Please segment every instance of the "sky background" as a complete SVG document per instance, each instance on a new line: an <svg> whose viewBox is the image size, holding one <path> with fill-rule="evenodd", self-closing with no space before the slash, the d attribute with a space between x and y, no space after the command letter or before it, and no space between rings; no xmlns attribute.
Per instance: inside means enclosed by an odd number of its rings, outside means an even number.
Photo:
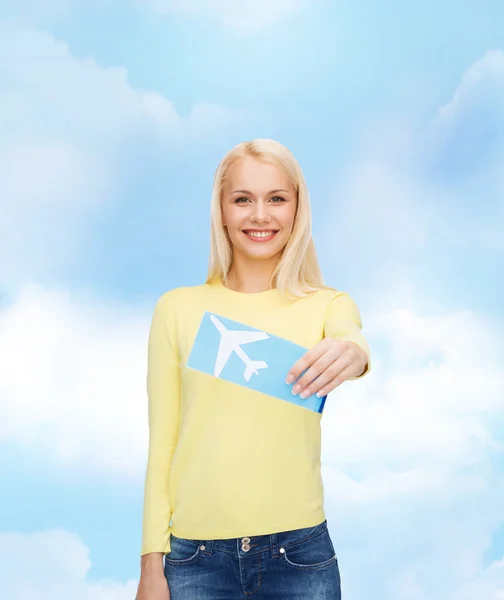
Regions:
<svg viewBox="0 0 504 600"><path fill-rule="evenodd" d="M329 529L339 558L345 600L504 600L504 7L501 0L374 2L367 0L233 0L3 0L0 17L0 596L15 600L133 600L138 581L143 483L147 447L146 346L152 309L158 297L172 287L200 284L206 276L209 241L209 204L214 171L225 152L242 140L270 136L291 148L303 168L311 192L314 238L327 284L349 292L359 306L374 359L373 373L361 381L344 384L328 397L323 420L323 473Z"/></svg>

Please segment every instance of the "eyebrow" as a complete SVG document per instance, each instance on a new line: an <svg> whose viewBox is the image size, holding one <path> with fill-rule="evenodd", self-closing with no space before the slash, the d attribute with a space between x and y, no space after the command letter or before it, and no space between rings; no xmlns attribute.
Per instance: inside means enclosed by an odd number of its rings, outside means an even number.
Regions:
<svg viewBox="0 0 504 600"><path fill-rule="evenodd" d="M235 190L230 193L232 194L239 193L243 193L251 195L253 195L253 193L247 190ZM269 192L271 194L275 193L282 192L289 194L290 193L288 190L282 189L276 189Z"/></svg>

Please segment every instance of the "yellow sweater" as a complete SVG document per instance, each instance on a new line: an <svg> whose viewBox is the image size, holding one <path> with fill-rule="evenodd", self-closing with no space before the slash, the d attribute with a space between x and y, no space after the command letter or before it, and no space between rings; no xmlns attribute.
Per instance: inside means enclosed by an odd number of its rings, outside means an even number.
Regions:
<svg viewBox="0 0 504 600"><path fill-rule="evenodd" d="M326 336L355 342L369 354L369 347L361 332L362 325L358 307L347 293L334 290L319 291L306 298L290 302L276 290L250 294L235 292L219 282L171 290L160 297L154 309L149 337L147 382L150 436L145 488L141 554L170 551L170 534L193 539L218 539L259 535L318 525L325 519L320 457L321 449L321 421L324 399L294 397L285 381L288 370L301 355Z"/></svg>

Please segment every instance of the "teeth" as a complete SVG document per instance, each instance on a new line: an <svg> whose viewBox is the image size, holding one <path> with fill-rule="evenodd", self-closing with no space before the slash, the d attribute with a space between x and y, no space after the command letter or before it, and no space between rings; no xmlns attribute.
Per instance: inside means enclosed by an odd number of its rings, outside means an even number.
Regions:
<svg viewBox="0 0 504 600"><path fill-rule="evenodd" d="M253 237L266 237L270 236L273 232L274 231L267 231L263 232L247 232L247 234Z"/></svg>

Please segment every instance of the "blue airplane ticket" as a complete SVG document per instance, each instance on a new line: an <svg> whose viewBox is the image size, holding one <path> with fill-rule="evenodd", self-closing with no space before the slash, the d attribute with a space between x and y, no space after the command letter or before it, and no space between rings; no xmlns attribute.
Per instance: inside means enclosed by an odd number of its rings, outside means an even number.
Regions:
<svg viewBox="0 0 504 600"><path fill-rule="evenodd" d="M285 379L290 369L298 359L304 355L308 349L282 338L223 317L214 313L204 312L187 364L187 367L263 393L318 413L322 413L327 395L320 398L315 394L305 399L291 393L292 385L285 384Z"/></svg>

